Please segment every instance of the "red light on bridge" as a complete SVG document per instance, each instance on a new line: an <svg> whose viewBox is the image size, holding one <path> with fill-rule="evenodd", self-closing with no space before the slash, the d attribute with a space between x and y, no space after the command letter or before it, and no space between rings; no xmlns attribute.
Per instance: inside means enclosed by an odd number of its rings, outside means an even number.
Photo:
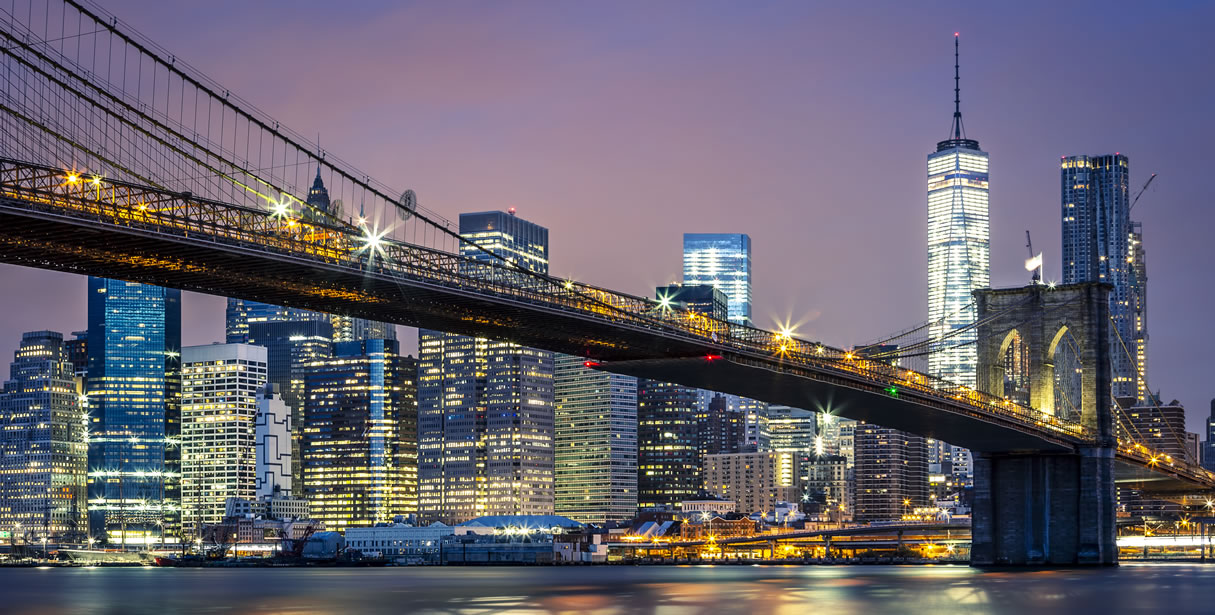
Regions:
<svg viewBox="0 0 1215 615"><path fill-rule="evenodd" d="M593 360L588 360L583 363L584 367L591 368L599 367L601 364L600 362Z"/></svg>
<svg viewBox="0 0 1215 615"><path fill-rule="evenodd" d="M707 361L711 362L717 360L724 358L720 355L713 354L709 354L705 357Z"/></svg>

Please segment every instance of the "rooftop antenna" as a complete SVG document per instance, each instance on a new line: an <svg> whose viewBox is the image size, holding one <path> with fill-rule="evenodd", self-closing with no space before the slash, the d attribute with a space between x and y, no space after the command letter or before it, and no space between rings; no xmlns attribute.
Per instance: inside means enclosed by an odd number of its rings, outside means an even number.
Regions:
<svg viewBox="0 0 1215 615"><path fill-rule="evenodd" d="M959 60L959 32L955 32L955 107L953 127L953 139L960 140L963 133L961 112L960 111L960 83Z"/></svg>

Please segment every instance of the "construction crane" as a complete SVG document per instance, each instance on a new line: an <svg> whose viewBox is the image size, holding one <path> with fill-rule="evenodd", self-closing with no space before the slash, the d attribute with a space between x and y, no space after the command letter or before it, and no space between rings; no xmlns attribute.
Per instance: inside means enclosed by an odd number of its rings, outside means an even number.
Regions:
<svg viewBox="0 0 1215 615"><path fill-rule="evenodd" d="M1156 177L1158 175L1154 172L1145 183L1133 200L1128 210L1128 214L1132 210L1139 199L1147 189Z"/></svg>
<svg viewBox="0 0 1215 615"><path fill-rule="evenodd" d="M1027 245L1026 246L1030 257L1025 262L1025 267L1027 271L1032 272L1031 283L1035 285L1041 284L1042 256L1041 252L1035 255L1032 246L1032 238L1029 230L1026 230Z"/></svg>

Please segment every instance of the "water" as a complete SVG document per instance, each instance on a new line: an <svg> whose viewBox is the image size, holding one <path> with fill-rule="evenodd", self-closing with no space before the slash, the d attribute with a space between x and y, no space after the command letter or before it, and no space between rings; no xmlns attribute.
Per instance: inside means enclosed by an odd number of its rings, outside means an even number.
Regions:
<svg viewBox="0 0 1215 615"><path fill-rule="evenodd" d="M337 613L619 614L832 615L890 613L977 614L996 613L1067 614L1165 613L1172 615L1215 612L1215 566L1180 564L1127 564L1116 569L985 572L959 566L881 566L791 567L691 566L610 567L307 569L158 569L154 568L0 569L0 612L6 615L191 613L283 614L302 615Z"/></svg>

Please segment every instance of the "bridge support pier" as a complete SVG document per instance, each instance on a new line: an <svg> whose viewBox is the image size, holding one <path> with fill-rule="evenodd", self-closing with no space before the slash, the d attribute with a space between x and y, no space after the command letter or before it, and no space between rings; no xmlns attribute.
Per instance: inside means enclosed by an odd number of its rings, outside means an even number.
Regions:
<svg viewBox="0 0 1215 615"><path fill-rule="evenodd" d="M1086 447L1073 454L981 454L974 459L975 485L972 524L971 564L975 566L1041 566L1116 565L1115 523L1114 450L1109 447Z"/></svg>

